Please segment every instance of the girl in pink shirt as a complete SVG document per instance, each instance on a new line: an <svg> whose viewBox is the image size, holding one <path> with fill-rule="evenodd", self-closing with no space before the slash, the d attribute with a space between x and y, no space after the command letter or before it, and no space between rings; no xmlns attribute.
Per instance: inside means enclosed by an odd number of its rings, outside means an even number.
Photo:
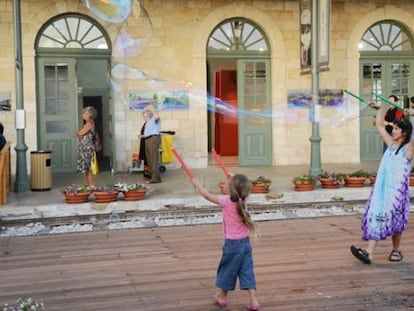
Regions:
<svg viewBox="0 0 414 311"><path fill-rule="evenodd" d="M260 306L256 297L256 285L252 252L252 249L249 238L250 233L255 231L256 225L252 220L247 210L246 199L250 193L251 183L249 179L244 175L240 174L236 174L229 180L229 186L230 196L215 195L208 192L196 179L192 179L193 185L204 198L219 205L222 209L224 243L222 256L217 270L216 283L218 290L214 296L215 303L221 307L226 307L227 303L227 293L234 290L238 277L241 290L247 290L249 293L249 303L247 307L248 310L259 310Z"/></svg>

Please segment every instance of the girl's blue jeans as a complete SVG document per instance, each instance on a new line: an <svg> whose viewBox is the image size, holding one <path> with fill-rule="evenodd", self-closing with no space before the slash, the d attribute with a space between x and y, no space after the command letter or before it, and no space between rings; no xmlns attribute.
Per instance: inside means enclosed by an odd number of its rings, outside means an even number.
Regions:
<svg viewBox="0 0 414 311"><path fill-rule="evenodd" d="M256 289L256 284L254 272L254 266L253 262L252 249L249 238L243 238L245 239L237 240L225 239L223 249L223 253L217 271L216 286L224 291L230 291L235 289L237 279L239 277L240 289L244 290L249 289Z"/></svg>

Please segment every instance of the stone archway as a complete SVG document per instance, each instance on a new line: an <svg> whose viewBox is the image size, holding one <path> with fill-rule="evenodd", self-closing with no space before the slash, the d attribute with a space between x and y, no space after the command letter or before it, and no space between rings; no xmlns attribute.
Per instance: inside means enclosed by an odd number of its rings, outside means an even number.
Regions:
<svg viewBox="0 0 414 311"><path fill-rule="evenodd" d="M193 85L197 88L202 89L206 89L207 81L206 56L206 46L212 30L223 21L230 18L238 17L253 21L262 29L267 38L269 38L269 43L271 52L270 59L272 64L277 63L279 66L271 66L271 80L275 81L277 76L278 87L273 90L271 99L273 103L278 102L282 102L286 100L286 62L287 58L284 40L281 32L270 17L263 12L252 6L235 3L223 6L213 11L202 20L194 31L195 33L192 48L192 52L193 64L192 68L193 72L192 77ZM208 150L198 150L204 159L205 167L208 163ZM207 129L207 116L200 125ZM278 131L282 125L274 125L273 132ZM277 135L272 135L274 145L276 144L275 137ZM207 137L205 137L206 141L200 145L207 146ZM273 106L272 109L275 114L277 107ZM276 158L273 154L273 164Z"/></svg>

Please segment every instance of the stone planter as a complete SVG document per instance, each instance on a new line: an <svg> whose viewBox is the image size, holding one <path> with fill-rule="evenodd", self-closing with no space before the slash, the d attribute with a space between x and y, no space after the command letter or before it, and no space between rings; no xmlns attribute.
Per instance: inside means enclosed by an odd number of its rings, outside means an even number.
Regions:
<svg viewBox="0 0 414 311"><path fill-rule="evenodd" d="M118 191L110 192L104 192L94 191L93 194L95 198L95 202L98 203L106 203L116 201L117 198L119 193Z"/></svg>
<svg viewBox="0 0 414 311"><path fill-rule="evenodd" d="M65 197L67 203L71 204L82 203L88 202L90 194L90 192L80 192L80 193L73 194L75 193L64 193Z"/></svg>
<svg viewBox="0 0 414 311"><path fill-rule="evenodd" d="M134 191L127 191L123 192L123 200L126 201L134 201L143 200L148 190L146 189L140 189L142 190Z"/></svg>
<svg viewBox="0 0 414 311"><path fill-rule="evenodd" d="M347 177L343 180L345 180L345 186L348 187L363 187L365 184L366 179L367 181L367 177Z"/></svg>

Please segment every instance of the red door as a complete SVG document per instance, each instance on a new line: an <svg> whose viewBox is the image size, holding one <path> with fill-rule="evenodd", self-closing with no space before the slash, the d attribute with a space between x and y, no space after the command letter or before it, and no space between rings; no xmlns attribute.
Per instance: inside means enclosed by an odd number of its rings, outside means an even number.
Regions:
<svg viewBox="0 0 414 311"><path fill-rule="evenodd" d="M223 70L215 73L215 88L216 92L215 97L220 98L225 109L217 109L215 115L215 149L217 153L223 156L238 156L238 128L237 109L237 70Z"/></svg>

